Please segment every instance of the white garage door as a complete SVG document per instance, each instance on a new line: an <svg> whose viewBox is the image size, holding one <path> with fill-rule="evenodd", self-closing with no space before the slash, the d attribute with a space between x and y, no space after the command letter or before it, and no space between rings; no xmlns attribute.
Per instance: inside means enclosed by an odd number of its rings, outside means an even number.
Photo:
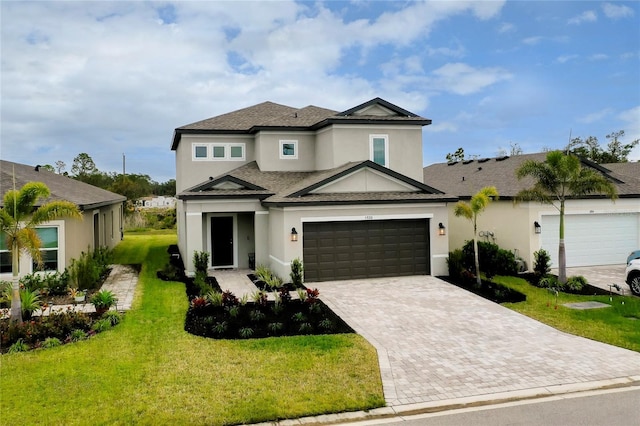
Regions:
<svg viewBox="0 0 640 426"><path fill-rule="evenodd" d="M634 213L626 214L599 214L565 215L565 242L567 266L586 266L620 264L624 263L629 253L638 249L640 239L639 220L639 214ZM550 253L553 267L558 267L559 216L542 216L542 247Z"/></svg>

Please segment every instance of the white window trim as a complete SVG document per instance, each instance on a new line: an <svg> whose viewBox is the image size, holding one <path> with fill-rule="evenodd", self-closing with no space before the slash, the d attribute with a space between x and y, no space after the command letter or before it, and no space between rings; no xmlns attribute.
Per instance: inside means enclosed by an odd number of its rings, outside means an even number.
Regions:
<svg viewBox="0 0 640 426"><path fill-rule="evenodd" d="M280 140L279 143L279 158L282 159L298 159L298 140ZM294 154L292 155L285 155L283 152L283 148L285 144L293 144L294 146Z"/></svg>
<svg viewBox="0 0 640 426"><path fill-rule="evenodd" d="M192 143L192 161L246 161L246 143ZM207 157L196 157L196 147L206 147L207 151ZM231 157L231 148L239 146L242 150L242 157ZM214 157L214 147L224 147L224 157Z"/></svg>
<svg viewBox="0 0 640 426"><path fill-rule="evenodd" d="M385 163L383 166L388 168L390 167L389 156L389 138L388 134L370 134L370 160L374 163L374 139L384 139L385 143L385 148L384 146L385 152L384 151L385 158Z"/></svg>

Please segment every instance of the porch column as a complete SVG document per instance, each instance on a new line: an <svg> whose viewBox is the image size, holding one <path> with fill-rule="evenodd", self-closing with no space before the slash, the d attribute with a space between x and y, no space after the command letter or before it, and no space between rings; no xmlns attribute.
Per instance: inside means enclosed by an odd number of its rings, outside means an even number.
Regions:
<svg viewBox="0 0 640 426"><path fill-rule="evenodd" d="M183 258L186 275L195 275L195 270L193 264L193 255L194 251L203 251L203 221L201 212L186 212L186 231L185 235L186 245L186 253L183 253Z"/></svg>
<svg viewBox="0 0 640 426"><path fill-rule="evenodd" d="M256 211L254 215L255 251L255 255L256 265L260 264L265 265L269 265L269 211Z"/></svg>

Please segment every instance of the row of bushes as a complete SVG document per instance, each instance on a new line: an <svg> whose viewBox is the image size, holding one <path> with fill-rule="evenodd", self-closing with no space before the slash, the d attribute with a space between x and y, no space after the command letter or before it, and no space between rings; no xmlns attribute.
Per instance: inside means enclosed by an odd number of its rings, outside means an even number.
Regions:
<svg viewBox="0 0 640 426"><path fill-rule="evenodd" d="M568 278L565 284L559 283L557 277L551 274L551 259L549 253L543 249L534 252L533 274L523 274L522 276L535 286L543 288L547 288L565 292L578 293L582 292L588 284L586 279L581 276L573 276ZM488 242L478 242L478 255L481 272L485 274L489 280L496 275L514 276L520 273L520 266L524 263L510 251L502 249L496 244ZM473 239L466 242L462 249L457 249L449 253L448 264L450 279L461 283L472 282L476 275L473 244Z"/></svg>

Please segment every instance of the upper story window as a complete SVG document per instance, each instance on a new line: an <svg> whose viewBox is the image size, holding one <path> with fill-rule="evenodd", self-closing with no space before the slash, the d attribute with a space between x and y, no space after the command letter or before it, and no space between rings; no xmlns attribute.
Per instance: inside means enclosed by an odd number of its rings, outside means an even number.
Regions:
<svg viewBox="0 0 640 426"><path fill-rule="evenodd" d="M279 154L280 159L298 159L298 140L280 140L279 143L280 156Z"/></svg>
<svg viewBox="0 0 640 426"><path fill-rule="evenodd" d="M245 160L245 143L196 143L192 145L193 149L193 161L241 161Z"/></svg>
<svg viewBox="0 0 640 426"><path fill-rule="evenodd" d="M388 135L381 135L370 135L370 160L376 163L385 167L389 167L388 150Z"/></svg>

